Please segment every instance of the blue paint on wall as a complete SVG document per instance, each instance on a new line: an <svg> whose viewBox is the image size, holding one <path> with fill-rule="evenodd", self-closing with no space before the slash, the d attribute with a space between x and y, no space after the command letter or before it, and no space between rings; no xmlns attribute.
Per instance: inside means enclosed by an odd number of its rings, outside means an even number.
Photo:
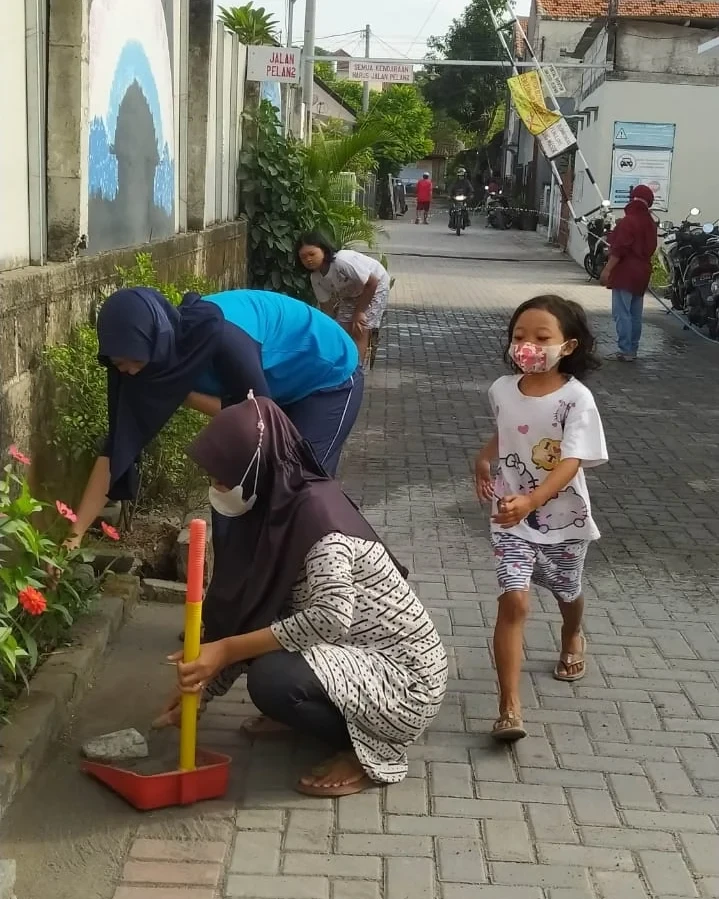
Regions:
<svg viewBox="0 0 719 899"><path fill-rule="evenodd" d="M118 191L118 169L117 160L112 151L120 106L129 88L136 83L142 92L152 116L160 161L154 178L154 204L171 216L174 202L174 161L170 158L169 148L163 137L158 91L149 61L141 44L132 40L124 46L119 58L112 85L107 116L107 130L103 121L97 118L91 123L89 150L89 187L91 196L99 196L106 200L114 200Z"/></svg>

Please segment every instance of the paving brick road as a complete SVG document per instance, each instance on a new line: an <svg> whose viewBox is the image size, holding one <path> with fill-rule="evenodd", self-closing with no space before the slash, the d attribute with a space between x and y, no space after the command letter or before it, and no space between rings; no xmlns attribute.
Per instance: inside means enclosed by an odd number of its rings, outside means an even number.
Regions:
<svg viewBox="0 0 719 899"><path fill-rule="evenodd" d="M701 342L655 308L648 310L642 360L634 367L607 364L592 382L607 432L612 462L589 476L603 540L590 553L587 575L588 676L576 685L556 683L550 675L558 653L558 615L549 596L538 596L527 629L523 692L529 737L511 749L494 747L487 736L497 706L490 647L497 589L487 537L487 513L475 501L470 471L472 457L491 430L486 388L503 371L500 354L508 314L520 301L539 291L556 290L585 304L608 351L612 349L607 292L586 283L580 270L532 235L474 230L457 241L439 221L426 229L402 223L388 229L396 284L383 351L369 380L365 407L343 467L346 486L400 558L411 566L413 580L446 640L452 669L449 692L439 720L411 752L410 776L403 784L335 802L303 798L291 791L292 780L320 751L285 740L238 746L237 722L251 711L241 687L211 707L202 725L204 744L228 747L235 757L236 782L230 799L211 810L205 842L183 843L192 812L150 816L136 826L115 899L481 899L708 899L719 896L719 619L716 539L719 535L719 485L717 441L719 347Z"/></svg>

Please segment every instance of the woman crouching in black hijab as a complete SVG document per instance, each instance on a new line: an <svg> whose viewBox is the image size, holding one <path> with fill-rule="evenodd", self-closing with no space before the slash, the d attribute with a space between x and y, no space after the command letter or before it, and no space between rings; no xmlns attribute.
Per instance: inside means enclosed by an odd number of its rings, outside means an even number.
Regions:
<svg viewBox="0 0 719 899"><path fill-rule="evenodd" d="M318 464L311 449L281 410L270 399L250 397L246 402L220 412L191 446L188 454L211 476L210 501L215 509L230 520L216 544L213 576L205 602L205 641L197 661L183 665L181 652L171 658L178 663L179 692L202 692L205 700L226 693L242 670L247 670L249 695L264 717L249 723L248 731L256 736L286 727L328 742L336 753L327 763L300 779L297 790L315 796L341 796L359 792L374 783L400 782L407 774L407 747L416 741L438 712L446 688L447 662L444 648L431 619L407 583L403 572L358 510ZM177 696L163 714L165 724L176 720Z"/></svg>

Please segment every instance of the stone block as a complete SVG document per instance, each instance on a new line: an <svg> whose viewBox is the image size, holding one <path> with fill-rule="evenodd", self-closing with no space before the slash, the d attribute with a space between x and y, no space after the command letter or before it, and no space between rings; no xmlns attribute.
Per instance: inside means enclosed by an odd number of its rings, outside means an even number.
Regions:
<svg viewBox="0 0 719 899"><path fill-rule="evenodd" d="M142 581L142 585L144 597L147 601L168 604L179 604L181 605L185 604L187 584L174 581L170 581L159 579L149 578Z"/></svg>
<svg viewBox="0 0 719 899"><path fill-rule="evenodd" d="M82 751L86 758L92 760L122 760L147 758L149 754L148 744L144 736L133 728L129 728L100 736L90 740L83 744Z"/></svg>

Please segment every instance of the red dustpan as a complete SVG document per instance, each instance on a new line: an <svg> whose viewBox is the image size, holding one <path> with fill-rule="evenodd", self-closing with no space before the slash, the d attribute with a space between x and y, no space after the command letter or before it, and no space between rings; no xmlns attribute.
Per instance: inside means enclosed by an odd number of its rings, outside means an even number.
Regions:
<svg viewBox="0 0 719 899"><path fill-rule="evenodd" d="M150 810L179 805L188 805L199 801L220 798L227 792L231 758L225 754L196 749L198 706L198 694L184 694L182 699L179 766L177 770L158 774L144 775L109 764L86 761L82 762L82 770L105 784L139 810ZM184 662L195 660L199 656L202 613L202 596L206 533L206 522L198 519L191 521L185 618Z"/></svg>

